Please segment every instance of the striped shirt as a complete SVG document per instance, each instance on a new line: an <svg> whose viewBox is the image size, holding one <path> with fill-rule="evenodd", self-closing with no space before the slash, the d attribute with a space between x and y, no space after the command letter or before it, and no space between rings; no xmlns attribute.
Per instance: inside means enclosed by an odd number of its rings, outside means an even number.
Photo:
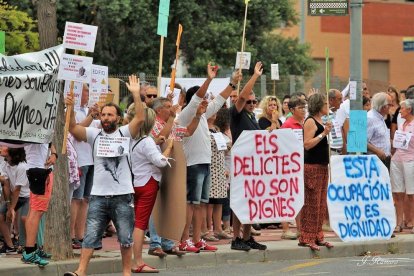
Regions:
<svg viewBox="0 0 414 276"><path fill-rule="evenodd" d="M391 151L390 132L385 123L384 118L381 114L374 109L371 109L368 113L367 134L368 142L377 148L383 151L387 156L391 156ZM369 154L373 154L372 152L368 151Z"/></svg>

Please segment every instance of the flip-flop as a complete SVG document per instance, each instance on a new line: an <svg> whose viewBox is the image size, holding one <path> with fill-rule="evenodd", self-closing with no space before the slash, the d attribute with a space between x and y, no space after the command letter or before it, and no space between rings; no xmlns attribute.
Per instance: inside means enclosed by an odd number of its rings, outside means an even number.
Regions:
<svg viewBox="0 0 414 276"><path fill-rule="evenodd" d="M144 263L144 264L141 265L136 268L132 268L131 271L131 272L136 273L159 273L159 270ZM148 267L149 268L153 270L144 270L143 271L144 267Z"/></svg>
<svg viewBox="0 0 414 276"><path fill-rule="evenodd" d="M64 276L80 276L75 272L66 272L65 271Z"/></svg>
<svg viewBox="0 0 414 276"><path fill-rule="evenodd" d="M300 242L299 241L298 246L305 247L309 247L311 250L316 251L320 251L320 249L318 245L316 244L312 244Z"/></svg>
<svg viewBox="0 0 414 276"><path fill-rule="evenodd" d="M326 241L323 241L315 243L319 246L324 246L328 248L329 249L334 247L334 245Z"/></svg>

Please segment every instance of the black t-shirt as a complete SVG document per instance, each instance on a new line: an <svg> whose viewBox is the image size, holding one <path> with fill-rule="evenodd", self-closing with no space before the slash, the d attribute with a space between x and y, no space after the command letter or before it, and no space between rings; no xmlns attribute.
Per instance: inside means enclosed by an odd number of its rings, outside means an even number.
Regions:
<svg viewBox="0 0 414 276"><path fill-rule="evenodd" d="M269 127L271 126L271 121L265 117L262 117L260 118L258 124L259 122L260 129L265 130ZM278 118L279 126L279 128L282 124L282 123Z"/></svg>
<svg viewBox="0 0 414 276"><path fill-rule="evenodd" d="M240 135L244 130L260 130L259 124L258 123L254 116L254 114L251 114L245 110L243 109L239 114L234 105L230 109L230 127L232 136L233 144L234 144Z"/></svg>
<svg viewBox="0 0 414 276"><path fill-rule="evenodd" d="M394 124L398 124L398 116L400 111L400 107L398 107L395 112L392 119L391 123Z"/></svg>
<svg viewBox="0 0 414 276"><path fill-rule="evenodd" d="M311 149L307 150L304 151L304 163L307 164L318 164L327 165L329 162L329 153L327 137L326 135L318 144ZM314 121L317 127L317 131L315 133L314 137L316 137L324 131L324 127L312 117L308 117L305 121L305 122L309 119L315 120Z"/></svg>

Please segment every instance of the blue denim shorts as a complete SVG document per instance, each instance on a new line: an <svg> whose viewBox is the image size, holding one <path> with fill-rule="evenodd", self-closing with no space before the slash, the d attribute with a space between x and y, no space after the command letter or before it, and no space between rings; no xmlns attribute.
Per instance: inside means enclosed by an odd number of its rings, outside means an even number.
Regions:
<svg viewBox="0 0 414 276"><path fill-rule="evenodd" d="M133 244L133 234L135 218L134 209L134 199L133 194L124 194L126 195L106 196L96 196L92 195L90 198L86 224L86 231L82 246L84 248L96 248L102 246L102 237L109 222L112 220L117 231L118 241L122 247L131 247Z"/></svg>
<svg viewBox="0 0 414 276"><path fill-rule="evenodd" d="M210 178L210 164L199 164L191 166L187 166L187 203L194 204L207 203L209 202Z"/></svg>
<svg viewBox="0 0 414 276"><path fill-rule="evenodd" d="M77 189L73 191L73 195L72 199L77 199L81 200L85 198L87 199L91 196L90 195L92 188L93 182L94 166L92 165L86 165L88 166L84 166L80 167L81 171L80 181L80 185Z"/></svg>

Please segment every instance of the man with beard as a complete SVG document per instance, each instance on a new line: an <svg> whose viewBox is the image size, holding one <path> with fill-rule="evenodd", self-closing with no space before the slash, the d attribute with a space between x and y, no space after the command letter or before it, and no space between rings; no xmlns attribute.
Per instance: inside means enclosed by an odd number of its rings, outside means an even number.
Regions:
<svg viewBox="0 0 414 276"><path fill-rule="evenodd" d="M115 103L109 103L103 106L100 114L102 129L81 126L76 124L74 117L72 114L69 129L70 133L78 140L88 142L92 148L94 163L94 170L93 183L86 223L86 233L83 241L79 268L74 272L67 272L63 275L86 275L87 267L95 248L102 246L102 236L109 220L113 220L118 235L121 251L124 275L131 275L131 264L134 222L134 202L131 172L127 156L115 153L109 157L105 157L101 153L108 149L104 145L110 143L111 138L116 138L126 140L137 136L140 128L144 121L144 108L141 102L139 80L136 76L131 75L127 86L134 99L136 114L129 124L118 128L122 115L121 110ZM73 99L69 96L65 102L73 108Z"/></svg>

